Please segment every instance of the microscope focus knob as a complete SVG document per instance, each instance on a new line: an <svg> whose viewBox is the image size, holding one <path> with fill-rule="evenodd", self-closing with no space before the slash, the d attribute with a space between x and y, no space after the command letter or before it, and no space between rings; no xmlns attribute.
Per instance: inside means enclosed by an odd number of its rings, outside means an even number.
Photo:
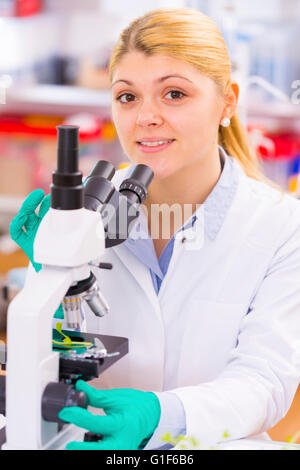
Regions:
<svg viewBox="0 0 300 470"><path fill-rule="evenodd" d="M59 419L58 414L61 409L65 407L76 406L84 408L87 406L86 394L75 390L72 385L56 382L50 382L46 387L43 394L42 399L42 416L44 420L54 422L63 423L63 421Z"/></svg>

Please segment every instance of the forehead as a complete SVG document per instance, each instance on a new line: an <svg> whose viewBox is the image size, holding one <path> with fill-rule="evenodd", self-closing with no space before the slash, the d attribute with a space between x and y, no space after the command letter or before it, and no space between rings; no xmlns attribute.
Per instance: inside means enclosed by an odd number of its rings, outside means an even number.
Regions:
<svg viewBox="0 0 300 470"><path fill-rule="evenodd" d="M155 54L150 56L138 51L133 51L124 55L123 57L116 67L113 74L112 83L122 79L135 82L142 78L148 78L149 80L154 82L163 76L169 76L180 75L194 81L195 81L204 75L194 66L174 57L160 54Z"/></svg>

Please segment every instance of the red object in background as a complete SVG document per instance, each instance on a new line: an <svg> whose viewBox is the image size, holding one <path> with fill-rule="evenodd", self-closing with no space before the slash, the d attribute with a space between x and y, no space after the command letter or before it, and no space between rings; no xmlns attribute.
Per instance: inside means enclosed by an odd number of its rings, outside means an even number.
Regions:
<svg viewBox="0 0 300 470"><path fill-rule="evenodd" d="M101 135L107 126L107 122L97 117L88 119L84 119L77 115L67 117L48 115L36 115L32 114L22 115L0 115L0 192L12 195L25 195L37 187L48 193L52 172L56 168L57 142L57 125L66 124L80 124L79 134L80 144L79 155L82 160L81 170L87 175L97 161L106 157L102 150L104 140Z"/></svg>
<svg viewBox="0 0 300 470"><path fill-rule="evenodd" d="M274 150L271 154L267 151L265 147L259 146L258 150L262 158L266 159L283 158L294 158L300 151L300 136L296 134L286 133L285 134L273 135L268 135L267 138L271 140L274 146Z"/></svg>
<svg viewBox="0 0 300 470"><path fill-rule="evenodd" d="M42 9L42 0L3 0L5 1L0 0L0 16L7 17L22 17L31 16L39 13Z"/></svg>
<svg viewBox="0 0 300 470"><path fill-rule="evenodd" d="M15 15L15 16L22 17L34 15L38 13L42 10L42 0L16 0Z"/></svg>
<svg viewBox="0 0 300 470"><path fill-rule="evenodd" d="M256 123L247 125L247 129L258 154L263 160L271 160L279 158L282 159L289 159L300 153L300 134L291 133L268 134L263 125L259 123Z"/></svg>
<svg viewBox="0 0 300 470"><path fill-rule="evenodd" d="M59 125L64 124L64 118L60 117L52 117L50 122L50 118L47 116L36 116L38 117L27 115L23 116L17 115L2 115L0 118L0 134L19 134L44 137L50 137L57 138L57 131L56 126ZM97 119L97 125L94 129L85 131L79 130L79 138L83 143L87 141L90 142L94 140L97 141L101 136L103 125L104 123Z"/></svg>

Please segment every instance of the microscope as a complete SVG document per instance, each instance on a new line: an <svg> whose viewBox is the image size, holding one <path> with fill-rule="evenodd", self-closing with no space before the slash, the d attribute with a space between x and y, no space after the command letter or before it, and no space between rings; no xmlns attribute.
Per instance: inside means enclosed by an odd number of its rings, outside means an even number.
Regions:
<svg viewBox="0 0 300 470"><path fill-rule="evenodd" d="M60 421L57 414L65 406L77 406L86 407L87 401L84 393L76 391L75 386L77 379L90 380L96 378L128 352L128 340L124 338L80 332L81 302L87 302L92 312L99 317L109 314L109 307L90 268L95 265L100 269L112 269L111 264L98 262L105 249L121 243L126 240L139 214L139 207L147 196L147 190L153 178L153 171L145 165L135 165L129 178L124 179L117 191L112 182L115 170L111 163L103 160L97 163L82 185L82 174L78 168L79 126L58 126L58 143L57 168L52 174L51 195L51 207L40 223L34 242L34 261L43 265L42 269L36 273L30 264L24 287L9 305L7 323L7 339L4 365L6 376L0 376L0 412L6 416L6 428L2 432L2 450L63 449L70 440L99 440L100 436L94 436L72 425ZM62 302L64 313L64 319L68 329L60 333L51 327L54 313ZM70 343L61 341L67 336L77 347L73 348Z"/></svg>

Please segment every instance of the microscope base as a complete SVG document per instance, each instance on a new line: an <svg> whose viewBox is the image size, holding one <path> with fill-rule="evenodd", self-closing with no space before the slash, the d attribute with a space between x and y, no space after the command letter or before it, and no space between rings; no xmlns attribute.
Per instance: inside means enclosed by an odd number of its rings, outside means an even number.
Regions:
<svg viewBox="0 0 300 470"><path fill-rule="evenodd" d="M65 426L63 430L59 432L56 436L43 447L42 450L65 450L67 443L74 441L83 441L86 430L77 427L73 425Z"/></svg>
<svg viewBox="0 0 300 470"><path fill-rule="evenodd" d="M128 339L121 337L102 335L65 330L64 333L69 336L72 340L79 341L89 342L93 343L95 338L98 338L103 344L109 356L102 358L80 358L80 354L68 357L63 349L60 351L59 366L59 381L67 381L70 383L75 383L79 375L81 379L88 381L98 377L107 369L116 362L128 353ZM73 441L83 441L86 430L84 430L72 425L64 425L62 430L58 432L40 448L43 450L63 450L68 442ZM0 429L0 450L10 450L6 443L6 435L5 428ZM55 426L55 423L43 420L42 422L48 426ZM57 331L53 329L53 339L57 339ZM5 381L2 379L1 386L5 391ZM1 409L5 408L3 402ZM3 398L5 401L5 392Z"/></svg>

